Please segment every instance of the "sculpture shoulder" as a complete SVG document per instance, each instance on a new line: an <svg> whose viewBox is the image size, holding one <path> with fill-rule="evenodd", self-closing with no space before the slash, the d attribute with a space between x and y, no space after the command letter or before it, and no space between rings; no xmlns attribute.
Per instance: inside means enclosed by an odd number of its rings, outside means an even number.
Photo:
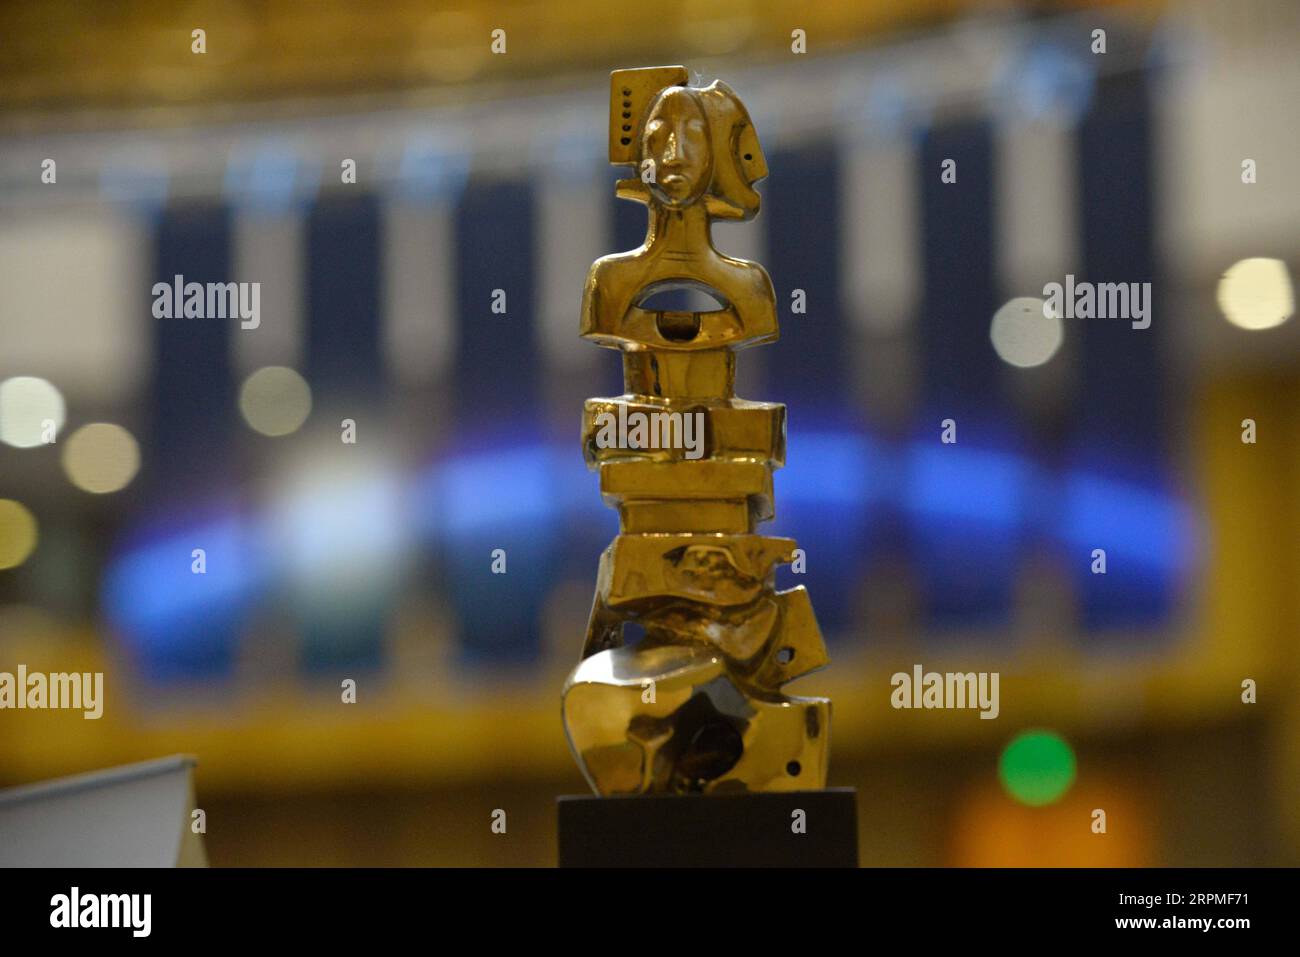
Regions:
<svg viewBox="0 0 1300 957"><path fill-rule="evenodd" d="M584 287L583 306L584 316L601 297L601 293L615 286L626 285L626 276L631 272L641 272L636 263L640 257L637 252L623 252L603 256L593 262L589 269Z"/></svg>
<svg viewBox="0 0 1300 957"><path fill-rule="evenodd" d="M756 287L763 287L772 288L771 279L765 267L760 263L756 261L738 258L719 252L718 257L727 268L737 274L745 277L746 281Z"/></svg>
<svg viewBox="0 0 1300 957"><path fill-rule="evenodd" d="M625 268L634 261L642 257L642 250L614 253L600 257L593 262L589 269L587 279L587 286L590 287L599 280L604 280L612 274Z"/></svg>
<svg viewBox="0 0 1300 957"><path fill-rule="evenodd" d="M585 336L594 333L601 324L597 315L603 310L602 302L603 293L609 286L611 271L617 269L619 261L624 258L624 254L614 254L600 257L591 264L584 286L581 311L580 334Z"/></svg>
<svg viewBox="0 0 1300 957"><path fill-rule="evenodd" d="M752 306L762 307L769 304L773 310L775 306L775 292L770 276L765 268L759 262L731 257L721 253L717 256L725 272L732 277L733 289L743 289Z"/></svg>

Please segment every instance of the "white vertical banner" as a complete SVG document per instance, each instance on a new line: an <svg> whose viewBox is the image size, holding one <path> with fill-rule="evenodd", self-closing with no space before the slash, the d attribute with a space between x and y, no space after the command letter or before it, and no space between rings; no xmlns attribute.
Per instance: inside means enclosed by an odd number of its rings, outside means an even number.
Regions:
<svg viewBox="0 0 1300 957"><path fill-rule="evenodd" d="M13 375L48 376L64 393L110 404L131 400L147 380L154 331L152 315L148 271L149 222L117 204L76 205L64 207L38 206L22 212L4 212L5 228L0 231L0 379Z"/></svg>
<svg viewBox="0 0 1300 957"><path fill-rule="evenodd" d="M587 167L588 175L574 176L574 169L555 169L540 178L537 197L538 221L536 276L539 295L538 320L539 344L547 369L574 369L590 367L599 357L599 352L578 337L581 301L586 277L593 260L615 251L612 247L611 195L614 177L589 175L601 167Z"/></svg>
<svg viewBox="0 0 1300 957"><path fill-rule="evenodd" d="M449 196L417 203L396 196L384 204L383 348L386 363L396 382L405 387L428 386L447 370L452 360L455 346L454 294L452 270L455 250L453 198Z"/></svg>
<svg viewBox="0 0 1300 957"><path fill-rule="evenodd" d="M1041 297L1045 282L1063 282L1066 272L1079 273L1078 174L1075 144L1076 127L1062 117L1030 120L1010 119L995 125L995 245L999 282L1009 298L1017 296Z"/></svg>
<svg viewBox="0 0 1300 957"><path fill-rule="evenodd" d="M869 333L886 334L902 330L913 316L920 297L919 201L913 140L909 133L901 129L896 136L855 138L841 144L844 178L841 196L846 208L841 220L845 303L851 324Z"/></svg>
<svg viewBox="0 0 1300 957"><path fill-rule="evenodd" d="M234 365L241 378L268 364L301 368L305 327L303 313L303 290L306 282L303 221L300 210L294 207L269 211L248 205L235 208L233 228L235 282L259 283L260 323L254 328L236 327L231 336Z"/></svg>

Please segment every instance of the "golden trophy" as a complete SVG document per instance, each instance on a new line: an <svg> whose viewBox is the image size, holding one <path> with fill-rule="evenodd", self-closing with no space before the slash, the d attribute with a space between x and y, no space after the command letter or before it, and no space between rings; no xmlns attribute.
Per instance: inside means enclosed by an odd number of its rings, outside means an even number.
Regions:
<svg viewBox="0 0 1300 957"><path fill-rule="evenodd" d="M775 591L775 568L792 560L795 541L756 534L757 525L773 517L773 471L785 463L785 406L737 398L734 391L736 351L778 338L773 284L762 265L721 254L711 243L713 219L751 220L761 200L753 185L769 171L745 105L724 82L691 88L684 66L620 70L611 74L609 152L611 164L631 166L635 175L616 184L618 197L647 204L646 242L635 250L601 257L590 268L581 305L581 336L623 353L625 394L586 400L583 419L583 450L590 468L598 469L603 500L620 513L620 533L601 556L595 597L580 662L563 686L562 715L570 747L591 787L601 796L815 791L826 786L831 702L782 693L787 682L827 665L827 653L805 588ZM686 287L708 292L722 308L701 312L654 310L646 306L657 293ZM643 634L634 644L623 641L629 623ZM692 448L683 439L700 425Z"/></svg>

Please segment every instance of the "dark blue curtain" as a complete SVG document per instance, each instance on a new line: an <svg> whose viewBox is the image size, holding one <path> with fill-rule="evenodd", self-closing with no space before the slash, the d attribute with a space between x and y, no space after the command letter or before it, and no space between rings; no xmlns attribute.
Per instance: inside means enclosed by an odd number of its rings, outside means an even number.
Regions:
<svg viewBox="0 0 1300 957"><path fill-rule="evenodd" d="M926 630L996 626L1009 619L1019 560L1019 526L1024 488L1012 440L1011 411L1002 390L1000 362L989 342L989 324L998 305L995 272L993 131L987 120L962 120L929 129L923 138L917 170L921 195L923 295L917 330L923 395L904 491L910 513L914 570L919 586ZM941 444L941 421L955 421L957 443ZM946 160L956 161L955 182L942 181Z"/></svg>
<svg viewBox="0 0 1300 957"><path fill-rule="evenodd" d="M537 657L543 606L563 544L554 499L556 492L549 455L540 445L542 359L537 347L535 262L536 218L534 190L527 180L473 179L467 185L456 213L456 259L457 321L455 454L459 457L450 479L454 500L462 504L451 534L443 543L442 567L447 580L444 587L461 627L462 653L468 664L527 662ZM492 574L492 553L497 548L506 552L506 574ZM492 312L493 290L506 293L506 314Z"/></svg>
<svg viewBox="0 0 1300 957"><path fill-rule="evenodd" d="M350 449L339 440L343 417L356 421L358 444L377 433L382 416L385 387L380 341L382 262L381 208L374 194L324 193L310 210L306 232L306 370L322 430L332 433L339 455L349 455ZM312 671L379 668L383 662L383 647L392 603L390 594L379 594L350 602L343 609L328 601L300 610L305 666Z"/></svg>
<svg viewBox="0 0 1300 957"><path fill-rule="evenodd" d="M1149 329L1136 329L1124 318L1067 319L1068 330L1080 337L1080 392L1071 420L1074 424L1073 459L1079 477L1070 484L1067 526L1087 630L1097 630L1154 625L1166 619L1174 601L1179 525L1162 502L1166 495L1168 419L1161 354L1169 312L1154 308ZM1154 307L1160 307L1162 288L1156 275L1151 111L1145 73L1128 73L1102 79L1077 136L1083 272L1076 281L1152 283ZM1095 547L1107 550L1107 572L1102 576L1091 571L1091 552Z"/></svg>

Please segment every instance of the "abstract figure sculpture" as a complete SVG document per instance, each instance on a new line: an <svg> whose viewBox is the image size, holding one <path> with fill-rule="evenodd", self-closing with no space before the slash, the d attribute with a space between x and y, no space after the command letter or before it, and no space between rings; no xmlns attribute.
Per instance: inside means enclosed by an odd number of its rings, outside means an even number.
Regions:
<svg viewBox="0 0 1300 957"><path fill-rule="evenodd" d="M772 471L784 464L785 406L735 397L735 350L778 338L772 282L761 265L720 254L711 243L712 219L752 220L760 205L753 184L768 175L765 160L746 108L724 83L693 89L683 66L615 71L611 76L610 161L633 166L639 175L616 184L617 196L649 206L648 234L642 247L596 260L585 283L581 336L623 352L625 395L587 400L583 420L584 455L599 472L602 497L620 512L620 532L601 557L596 592L581 660L562 691L562 714L570 746L591 786L601 795L807 790L825 787L828 754L830 701L786 696L781 687L829 662L805 588L775 591L775 567L793 560L794 540L756 535L757 524L773 517ZM645 306L659 292L685 287L709 292L722 308L704 312L651 310ZM598 442L601 423L634 419L657 424L656 441ZM681 422L690 415L703 422L703 451L683 448ZM631 622L643 633L638 641L624 644L624 629Z"/></svg>

